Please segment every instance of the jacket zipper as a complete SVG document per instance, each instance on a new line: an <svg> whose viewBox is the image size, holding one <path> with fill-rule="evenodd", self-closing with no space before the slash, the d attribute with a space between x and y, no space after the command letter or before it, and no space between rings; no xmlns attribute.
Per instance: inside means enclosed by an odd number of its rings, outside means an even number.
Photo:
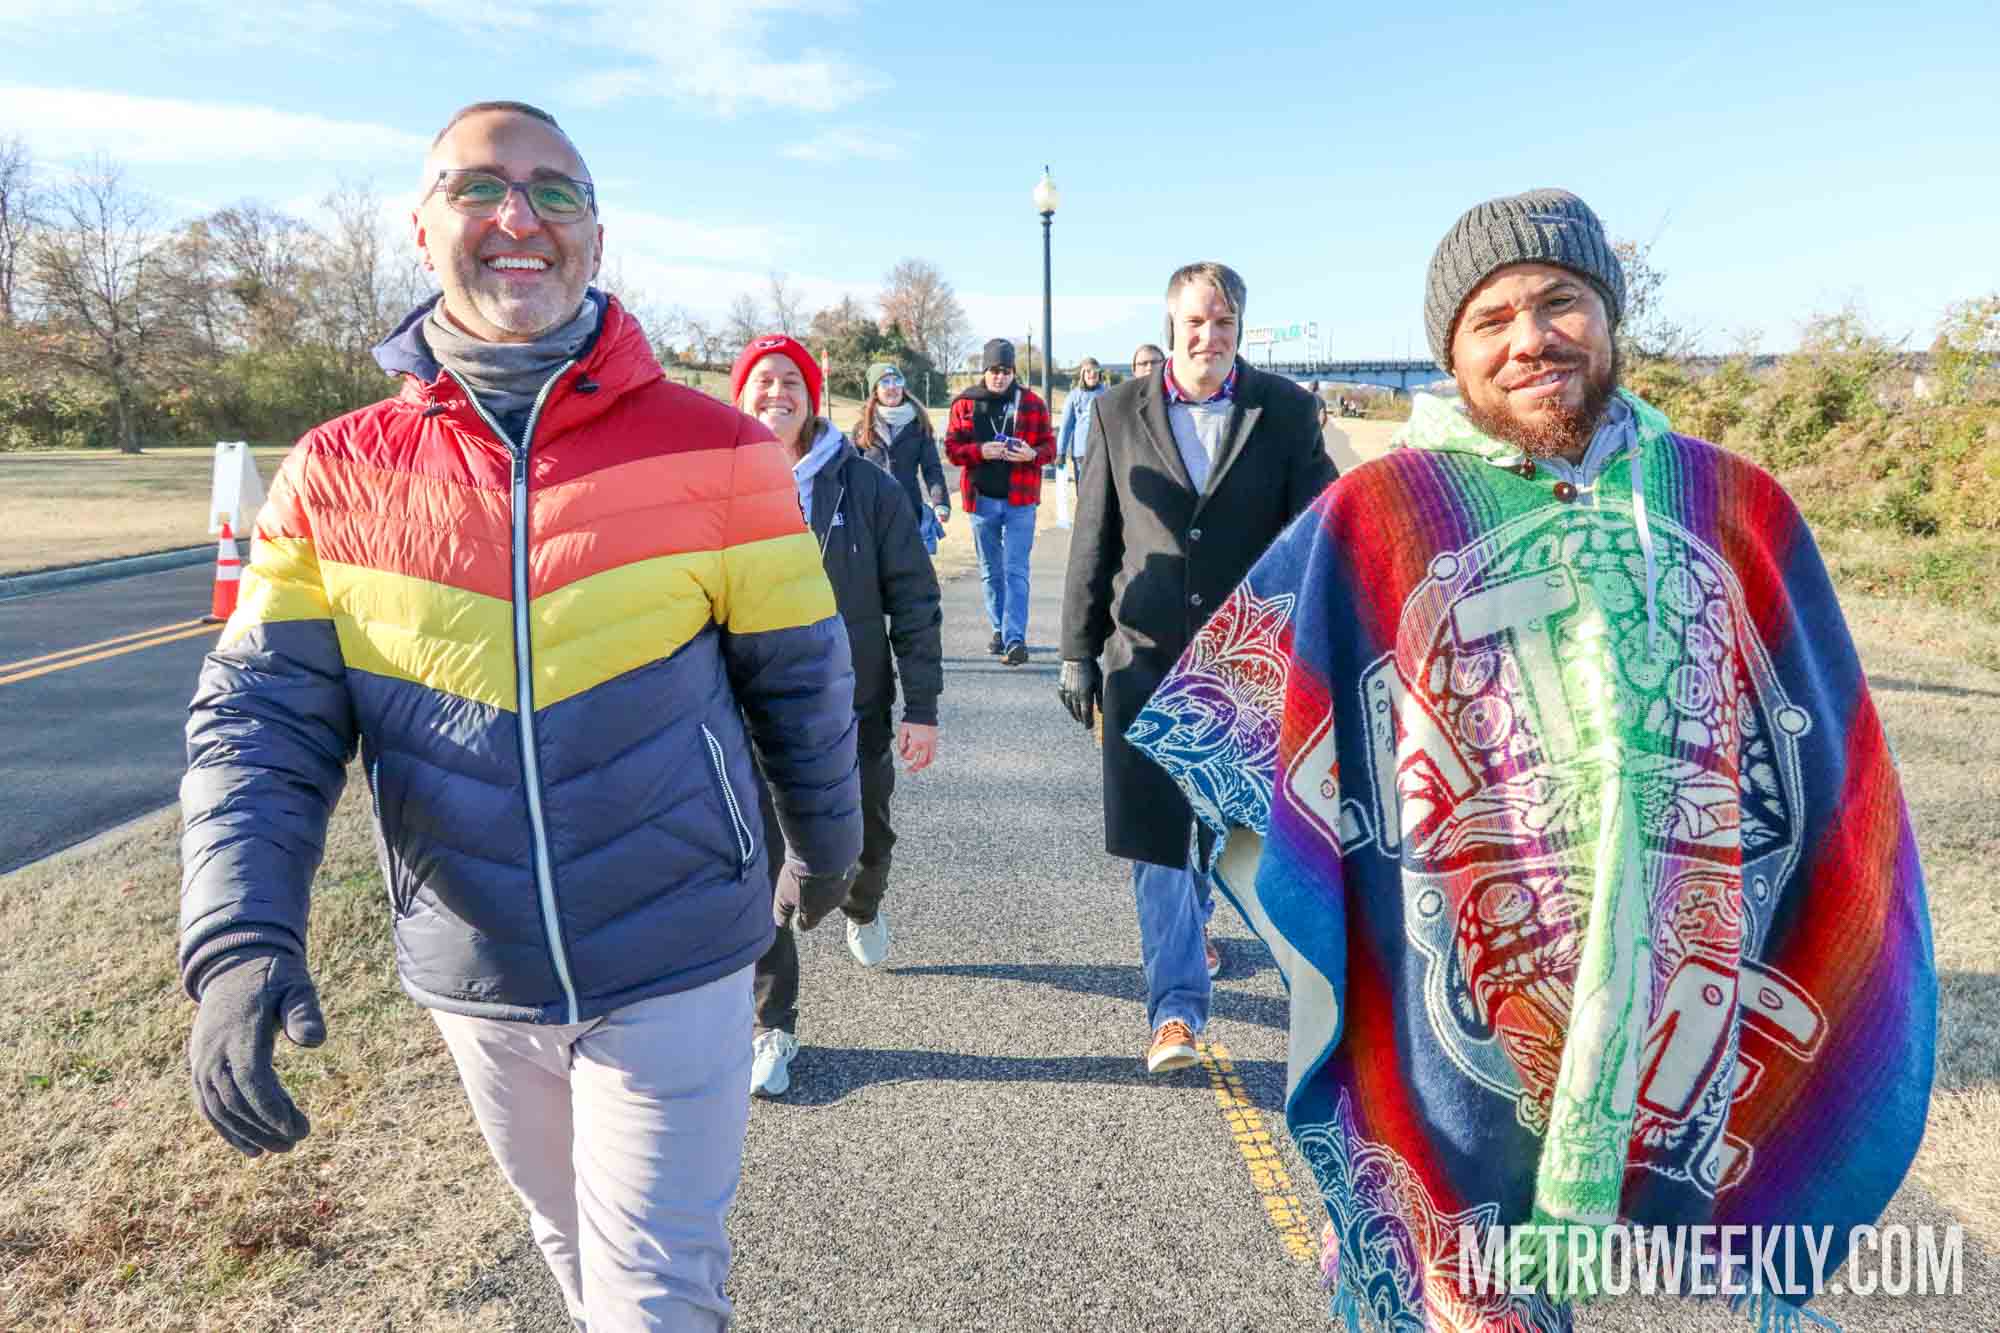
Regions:
<svg viewBox="0 0 2000 1333"><path fill-rule="evenodd" d="M512 457L512 573L518 731L532 838L532 861L547 944L566 1005L566 1023L580 1022L578 1000L561 934L542 803L534 715L528 564L527 466L534 432L542 407L555 384L575 363L574 358L560 366L538 393L518 444L513 443L471 391L465 388L466 396L497 439L507 443Z"/></svg>
<svg viewBox="0 0 2000 1333"><path fill-rule="evenodd" d="M714 772L730 817L738 852L738 879L746 875L754 854L754 844L727 776L722 746L705 722L701 728Z"/></svg>

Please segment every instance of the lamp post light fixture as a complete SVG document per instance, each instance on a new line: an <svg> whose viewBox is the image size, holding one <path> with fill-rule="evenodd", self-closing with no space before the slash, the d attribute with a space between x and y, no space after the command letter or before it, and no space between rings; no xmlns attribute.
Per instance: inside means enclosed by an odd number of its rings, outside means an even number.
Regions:
<svg viewBox="0 0 2000 1333"><path fill-rule="evenodd" d="M1034 189L1032 196L1034 207L1041 217L1043 231L1044 269L1043 329L1044 337L1042 351L1041 392L1045 407L1053 411L1051 391L1052 349L1051 264L1050 240L1052 219L1060 200L1059 191L1045 163L1044 174Z"/></svg>

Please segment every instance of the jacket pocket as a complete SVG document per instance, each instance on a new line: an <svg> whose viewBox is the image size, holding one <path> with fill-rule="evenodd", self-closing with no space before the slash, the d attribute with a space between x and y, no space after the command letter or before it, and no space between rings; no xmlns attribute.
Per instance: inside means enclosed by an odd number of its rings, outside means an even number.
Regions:
<svg viewBox="0 0 2000 1333"><path fill-rule="evenodd" d="M740 805L727 774L723 749L718 739L704 722L700 728L708 753L711 767L730 825L737 852L737 877L740 879L747 875L754 857L754 842Z"/></svg>

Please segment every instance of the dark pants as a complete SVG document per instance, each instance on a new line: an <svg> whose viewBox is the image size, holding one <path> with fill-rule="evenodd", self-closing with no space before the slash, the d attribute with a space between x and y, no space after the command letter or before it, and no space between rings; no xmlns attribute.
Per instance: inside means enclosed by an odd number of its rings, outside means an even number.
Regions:
<svg viewBox="0 0 2000 1333"><path fill-rule="evenodd" d="M895 765L892 750L893 726L888 715L858 720L857 749L864 837L859 870L840 911L859 924L874 921L886 890L896 836L890 824L890 802L895 783ZM796 1033L800 970L795 935L791 929L780 929L772 946L756 963L753 983L756 1029L761 1031L773 1028ZM767 856L773 887L784 858L784 840L768 790L759 790Z"/></svg>

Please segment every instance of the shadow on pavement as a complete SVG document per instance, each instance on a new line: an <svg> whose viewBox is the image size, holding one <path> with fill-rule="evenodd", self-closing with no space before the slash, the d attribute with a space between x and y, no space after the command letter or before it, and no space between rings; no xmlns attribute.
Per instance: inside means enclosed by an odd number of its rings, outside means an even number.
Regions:
<svg viewBox="0 0 2000 1333"><path fill-rule="evenodd" d="M1139 1002L1145 991L1142 969L1134 965L991 964L963 963L886 968L889 975L967 977L1045 985L1080 994ZM1226 983L1249 978L1272 966L1267 951L1254 941L1219 941L1225 955L1225 972L1212 991L1211 1021L1248 1023L1281 1030L1288 1024L1288 1004L1282 997L1242 993Z"/></svg>
<svg viewBox="0 0 2000 1333"><path fill-rule="evenodd" d="M922 1082L1175 1087L1206 1086L1210 1077L1200 1065L1168 1075L1147 1074L1140 1056L1073 1056L1005 1057L914 1049L825 1047L802 1043L792 1066L793 1084L785 1095L759 1103L777 1107L819 1108L839 1103L853 1093L872 1086ZM1239 1060L1233 1064L1254 1104L1267 1111L1279 1111L1285 1071L1277 1061Z"/></svg>

